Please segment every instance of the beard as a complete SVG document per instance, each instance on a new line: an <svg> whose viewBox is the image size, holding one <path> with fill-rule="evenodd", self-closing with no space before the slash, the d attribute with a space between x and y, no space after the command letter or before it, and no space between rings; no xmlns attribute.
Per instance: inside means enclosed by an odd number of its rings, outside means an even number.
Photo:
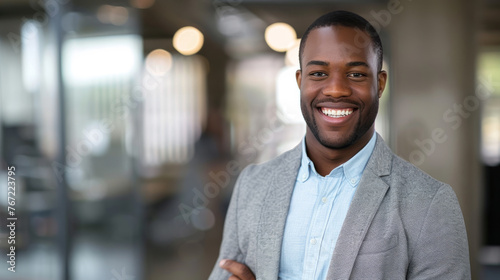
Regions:
<svg viewBox="0 0 500 280"><path fill-rule="evenodd" d="M363 106L359 106L358 113L359 116L355 124L345 133L336 133L336 136L328 136L328 131L321 131L318 127L314 112L318 108L314 105L320 102L314 102L309 108L306 103L301 100L301 107L302 113L308 128L320 144L325 147L331 149L342 149L350 146L362 137L372 126L378 113L379 101L376 97L370 109ZM361 114L363 110L369 110L366 118Z"/></svg>

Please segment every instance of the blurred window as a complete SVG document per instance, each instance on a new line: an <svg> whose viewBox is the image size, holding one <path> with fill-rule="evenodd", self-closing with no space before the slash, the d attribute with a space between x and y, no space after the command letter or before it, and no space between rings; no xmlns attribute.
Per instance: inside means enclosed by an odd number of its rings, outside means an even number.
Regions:
<svg viewBox="0 0 500 280"><path fill-rule="evenodd" d="M491 50L480 53L479 58L478 78L477 79L478 83L476 89L476 96L482 100L481 133L481 151L483 162L488 165L493 166L500 164L500 51Z"/></svg>
<svg viewBox="0 0 500 280"><path fill-rule="evenodd" d="M206 116L206 71L204 58L198 55L190 56L173 55L171 67L166 71L152 71L151 67L146 67L143 77L144 100L143 127L143 146L142 161L145 166L157 166L167 163L183 164L188 162L194 154L194 143L199 139ZM151 64L155 64L154 59L161 59L161 57L152 57ZM161 65L162 61L157 63Z"/></svg>
<svg viewBox="0 0 500 280"><path fill-rule="evenodd" d="M129 188L130 184L123 184L122 181L128 181L130 165L126 155L130 152L128 135L132 129L131 123L132 116L131 111L138 106L138 102L131 98L132 92L141 63L142 39L136 35L111 35L109 36L68 38L64 43L62 52L63 66L63 76L66 88L67 136L67 164L71 167L71 172L67 172L69 185L74 189L83 191L91 199L99 199L115 187L120 189ZM107 162L116 162L121 164L107 164Z"/></svg>

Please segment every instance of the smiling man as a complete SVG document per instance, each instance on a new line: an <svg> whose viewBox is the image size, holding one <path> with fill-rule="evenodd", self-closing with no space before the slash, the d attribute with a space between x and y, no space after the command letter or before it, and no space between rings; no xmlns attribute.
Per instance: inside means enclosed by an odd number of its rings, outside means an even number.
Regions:
<svg viewBox="0 0 500 280"><path fill-rule="evenodd" d="M466 231L460 207L451 187L434 179L392 153L383 140L375 131L374 123L387 78L386 72L382 70L382 45L375 29L362 17L346 11L335 11L318 18L306 31L302 39L299 54L301 69L295 74L301 93L301 108L307 127L305 138L297 147L266 163L247 167L238 178L226 219L219 258L209 279L454 279L471 279Z"/></svg>

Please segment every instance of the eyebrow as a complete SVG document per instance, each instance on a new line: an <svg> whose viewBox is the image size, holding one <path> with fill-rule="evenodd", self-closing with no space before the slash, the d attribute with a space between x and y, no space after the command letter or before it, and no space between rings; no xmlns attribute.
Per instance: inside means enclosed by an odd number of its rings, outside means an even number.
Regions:
<svg viewBox="0 0 500 280"><path fill-rule="evenodd" d="M350 62L346 64L346 66L351 67L360 66L364 66L369 68L369 66L366 62L358 61L353 61L355 62Z"/></svg>
<svg viewBox="0 0 500 280"><path fill-rule="evenodd" d="M350 62L346 63L346 66L351 67L362 66L369 67L369 66L366 62L360 61L352 61L354 62ZM306 66L313 65L325 66L329 66L329 62L314 60L310 60L306 65Z"/></svg>
<svg viewBox="0 0 500 280"><path fill-rule="evenodd" d="M330 64L327 62L323 61L311 60L313 61L309 61L306 66L312 65L327 66Z"/></svg>

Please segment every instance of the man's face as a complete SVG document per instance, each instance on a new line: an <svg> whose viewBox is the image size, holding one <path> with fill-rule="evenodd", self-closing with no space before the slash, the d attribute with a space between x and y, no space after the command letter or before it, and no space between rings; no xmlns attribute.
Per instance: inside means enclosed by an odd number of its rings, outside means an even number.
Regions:
<svg viewBox="0 0 500 280"><path fill-rule="evenodd" d="M310 142L312 135L321 145L333 149L339 149L348 147L355 143L361 138L371 136L374 129L374 123L378 110L379 99L384 89L387 75L384 71L377 72L377 57L371 43L365 43L359 38L369 38L367 34L353 28L340 26L330 26L315 29L310 32L303 52L301 70L297 71L296 76L298 85L301 91L301 107L303 115L308 127L306 137Z"/></svg>

